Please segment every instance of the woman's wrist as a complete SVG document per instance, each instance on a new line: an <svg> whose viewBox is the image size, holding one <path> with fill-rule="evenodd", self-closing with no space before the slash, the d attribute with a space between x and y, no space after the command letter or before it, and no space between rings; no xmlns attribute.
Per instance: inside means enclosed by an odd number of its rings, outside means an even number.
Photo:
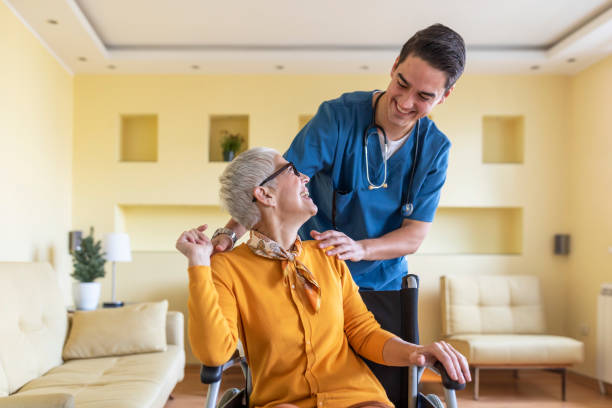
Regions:
<svg viewBox="0 0 612 408"><path fill-rule="evenodd" d="M208 256L197 255L193 255L188 258L188 265L189 267L198 266L210 266L210 257Z"/></svg>
<svg viewBox="0 0 612 408"><path fill-rule="evenodd" d="M413 365L414 363L413 359L414 357L414 353L420 351L423 347L423 346L407 342L406 341L405 346L405 350L404 354L405 364L409 365Z"/></svg>

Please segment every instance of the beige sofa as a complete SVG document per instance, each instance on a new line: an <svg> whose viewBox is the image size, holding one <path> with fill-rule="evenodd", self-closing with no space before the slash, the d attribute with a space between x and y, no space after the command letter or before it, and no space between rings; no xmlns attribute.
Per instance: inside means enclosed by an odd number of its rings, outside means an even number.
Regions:
<svg viewBox="0 0 612 408"><path fill-rule="evenodd" d="M0 263L0 408L35 407L120 408L163 407L177 382L183 380L185 361L183 330L183 314L176 312L167 312L167 302L145 303L112 310L106 309L90 312L78 312L73 316L71 328L56 274L47 263Z"/></svg>
<svg viewBox="0 0 612 408"><path fill-rule="evenodd" d="M485 369L548 369L562 374L562 400L566 399L565 390L566 368L572 365L583 361L583 343L571 338L546 334L544 311L541 303L539 281L536 276L519 275L475 276L456 275L441 277L441 301L443 334L448 342L465 355L474 371L474 399L478 399L480 370Z"/></svg>

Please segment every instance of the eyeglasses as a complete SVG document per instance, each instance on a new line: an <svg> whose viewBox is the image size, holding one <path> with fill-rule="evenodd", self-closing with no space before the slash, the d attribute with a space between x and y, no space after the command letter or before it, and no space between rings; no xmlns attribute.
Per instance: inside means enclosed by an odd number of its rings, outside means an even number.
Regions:
<svg viewBox="0 0 612 408"><path fill-rule="evenodd" d="M276 171L271 175L264 179L258 186L262 186L266 183L272 180L281 174L290 167L295 175L295 176L299 177L300 175L299 171L297 169L294 165L293 163L289 162L288 163L284 165L279 169ZM255 197L253 197L253 202L257 201Z"/></svg>

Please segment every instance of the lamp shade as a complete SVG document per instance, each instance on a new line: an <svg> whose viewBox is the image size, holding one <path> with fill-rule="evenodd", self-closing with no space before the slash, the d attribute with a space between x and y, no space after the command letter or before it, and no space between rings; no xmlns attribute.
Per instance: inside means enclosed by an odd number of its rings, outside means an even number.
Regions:
<svg viewBox="0 0 612 408"><path fill-rule="evenodd" d="M128 234L124 233L110 233L105 235L104 244L105 259L109 261L128 262L132 260L131 253L130 240Z"/></svg>

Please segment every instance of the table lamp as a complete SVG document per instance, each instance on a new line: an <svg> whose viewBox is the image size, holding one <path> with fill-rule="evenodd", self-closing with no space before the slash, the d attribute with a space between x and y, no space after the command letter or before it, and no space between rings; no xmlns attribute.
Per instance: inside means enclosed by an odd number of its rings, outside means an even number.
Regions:
<svg viewBox="0 0 612 408"><path fill-rule="evenodd" d="M130 240L128 234L124 233L110 233L105 235L104 244L105 259L112 262L112 301L102 303L104 308L120 307L124 305L124 303L116 300L116 262L130 262L132 259L131 255Z"/></svg>

